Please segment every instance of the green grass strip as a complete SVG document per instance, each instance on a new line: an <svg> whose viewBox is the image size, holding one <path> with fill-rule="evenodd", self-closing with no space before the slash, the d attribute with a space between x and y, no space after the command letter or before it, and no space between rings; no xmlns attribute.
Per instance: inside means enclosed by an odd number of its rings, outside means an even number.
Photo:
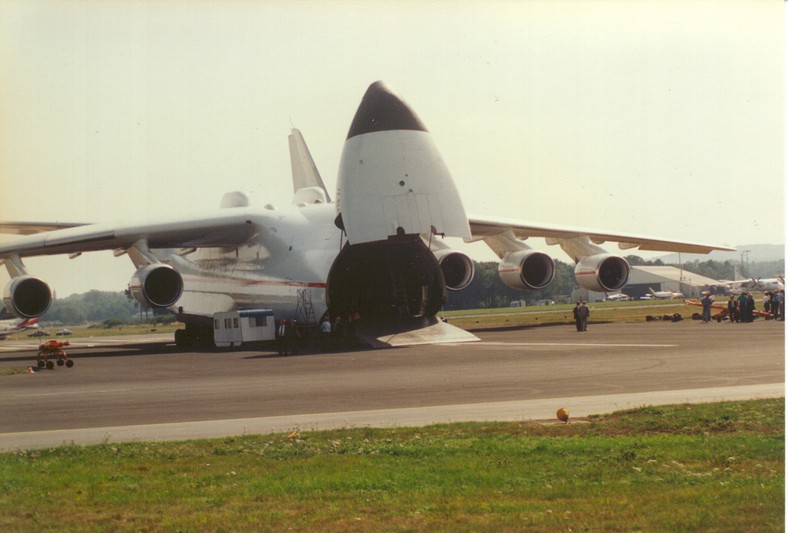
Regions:
<svg viewBox="0 0 788 533"><path fill-rule="evenodd" d="M469 423L393 429L354 429L166 443L136 443L68 447L0 454L0 531L35 531L426 531L784 531L784 399L772 400L642 408L568 423Z"/></svg>

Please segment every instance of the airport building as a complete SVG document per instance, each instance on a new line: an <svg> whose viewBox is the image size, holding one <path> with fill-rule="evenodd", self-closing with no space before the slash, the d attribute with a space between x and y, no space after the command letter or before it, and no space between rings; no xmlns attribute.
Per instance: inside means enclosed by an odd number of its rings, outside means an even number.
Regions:
<svg viewBox="0 0 788 533"><path fill-rule="evenodd" d="M671 266L632 266L628 282L621 291L633 299L638 299L650 294L650 289L657 291L677 291L683 293L686 298L698 298L703 290L707 290L709 286L720 283L716 280ZM600 292L587 291L583 289L576 289L572 294L572 300L585 299L589 301L602 301L607 294Z"/></svg>

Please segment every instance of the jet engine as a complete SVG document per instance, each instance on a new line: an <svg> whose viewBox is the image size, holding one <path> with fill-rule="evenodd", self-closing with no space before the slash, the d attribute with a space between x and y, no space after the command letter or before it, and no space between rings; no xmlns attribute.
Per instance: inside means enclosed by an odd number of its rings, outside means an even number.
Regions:
<svg viewBox="0 0 788 533"><path fill-rule="evenodd" d="M446 248L448 249L436 250L434 254L440 266L445 281L446 287L450 290L461 290L468 286L474 278L475 272L474 264L471 258L464 253Z"/></svg>
<svg viewBox="0 0 788 533"><path fill-rule="evenodd" d="M151 307L165 308L175 304L181 296L183 288L183 281L180 273L171 266L160 263L155 263L143 267L137 270L130 281L129 288L132 295L138 302Z"/></svg>
<svg viewBox="0 0 788 533"><path fill-rule="evenodd" d="M512 288L520 290L536 290L544 288L552 282L555 274L555 264L552 258L546 254L535 250L528 249L511 253L505 256L498 267L499 276L503 283Z"/></svg>
<svg viewBox="0 0 788 533"><path fill-rule="evenodd" d="M575 269L575 277L579 285L588 290L602 292L617 290L625 285L629 276L630 266L624 258L610 254L603 253L586 257L577 263Z"/></svg>
<svg viewBox="0 0 788 533"><path fill-rule="evenodd" d="M13 277L5 287L3 295L3 300L6 310L11 314L19 318L33 318L41 316L48 310L52 301L52 294L49 286L43 281L37 278L26 275Z"/></svg>

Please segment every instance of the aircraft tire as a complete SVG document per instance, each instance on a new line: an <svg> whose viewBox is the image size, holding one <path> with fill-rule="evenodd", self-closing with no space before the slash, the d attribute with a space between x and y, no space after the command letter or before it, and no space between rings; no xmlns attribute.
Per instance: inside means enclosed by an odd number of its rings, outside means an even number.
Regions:
<svg viewBox="0 0 788 533"><path fill-rule="evenodd" d="M70 359L66 361L65 360L65 364L67 368L69 368L73 367L74 363L72 359L71 361Z"/></svg>
<svg viewBox="0 0 788 533"><path fill-rule="evenodd" d="M60 357L57 361L57 365L59 366L63 366L64 364L64 360L61 358Z"/></svg>
<svg viewBox="0 0 788 533"><path fill-rule="evenodd" d="M54 367L55 366L53 361L47 361L46 364L47 369L53 369Z"/></svg>

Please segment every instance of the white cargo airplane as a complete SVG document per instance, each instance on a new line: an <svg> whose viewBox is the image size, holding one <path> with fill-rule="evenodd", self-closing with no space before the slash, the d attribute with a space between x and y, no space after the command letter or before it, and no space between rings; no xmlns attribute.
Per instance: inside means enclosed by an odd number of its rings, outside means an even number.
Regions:
<svg viewBox="0 0 788 533"><path fill-rule="evenodd" d="M37 328L39 319L37 318L28 318L21 321L16 319L8 320L0 320L0 340L5 340L8 335L29 329Z"/></svg>
<svg viewBox="0 0 788 533"><path fill-rule="evenodd" d="M4 292L5 308L17 317L28 318L43 315L51 303L51 290L45 282L29 274L21 258L65 253L73 258L86 251L113 250L117 256L127 254L138 269L129 284L131 295L147 306L171 309L186 326L176 333L176 343L183 346L211 343L213 313L254 308L272 308L277 320L297 317L298 309L310 306L316 319L325 314L360 317L358 332L373 345L426 343L477 339L473 335L435 319L449 290L463 289L474 276L473 262L466 254L451 249L441 238L458 236L469 242L483 239L500 258L499 276L507 286L524 290L544 288L554 279L554 259L525 245L524 238L540 237L560 246L576 263L575 274L578 284L593 291L616 291L628 281L629 266L625 259L597 246L606 241L618 242L621 249L702 253L731 248L480 216L467 216L455 184L426 127L406 103L379 81L369 87L349 128L341 159L335 203L329 196L300 133L295 130L289 139L295 196L288 207L253 209L243 193L226 193L218 211L196 218L148 220L123 225L87 224L60 225L10 222L0 225L0 232L27 234L0 245L0 257L12 277Z"/></svg>

